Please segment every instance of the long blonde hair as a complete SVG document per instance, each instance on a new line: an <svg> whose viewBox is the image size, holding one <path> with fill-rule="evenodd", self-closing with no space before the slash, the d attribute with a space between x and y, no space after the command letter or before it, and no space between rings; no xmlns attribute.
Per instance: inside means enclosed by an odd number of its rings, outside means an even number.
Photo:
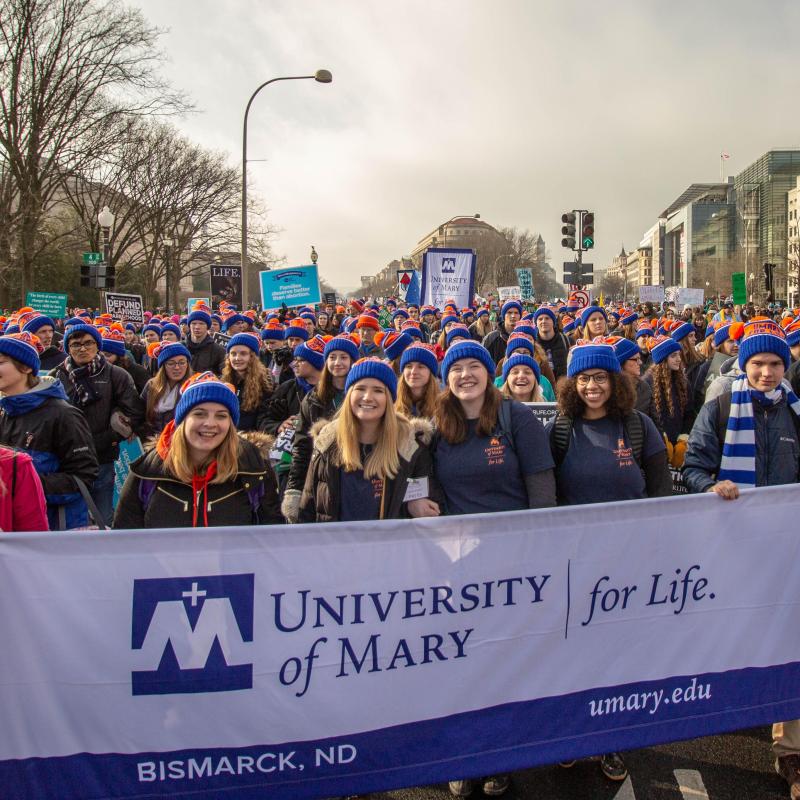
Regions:
<svg viewBox="0 0 800 800"><path fill-rule="evenodd" d="M336 417L336 442L339 453L340 464L348 473L363 468L364 478L394 478L399 471L400 461L398 450L401 444L411 436L410 424L406 417L397 413L387 389L387 402L377 441L366 462L362 464L359 437L359 420L353 415L349 400L352 386Z"/></svg>
<svg viewBox="0 0 800 800"><path fill-rule="evenodd" d="M163 364L149 382L147 397L146 410L145 418L148 423L155 424L155 410L158 403L162 396L171 388L169 380L166 373L166 364ZM183 378L175 383L180 386L195 373L192 367L191 360L187 359L188 363L186 372Z"/></svg>
<svg viewBox="0 0 800 800"><path fill-rule="evenodd" d="M422 397L419 401L415 401L411 391L401 371L398 381L397 396L395 407L397 411L407 417L414 417L412 409L416 404L418 417L433 418L440 390L436 376L432 372Z"/></svg>
<svg viewBox="0 0 800 800"><path fill-rule="evenodd" d="M235 386L241 381L243 385L242 398L240 406L243 411L250 412L256 410L261 403L264 396L269 397L274 391L274 380L257 355L251 353L244 375L240 376L232 367L228 358L225 359L222 374L222 380Z"/></svg>
<svg viewBox="0 0 800 800"><path fill-rule="evenodd" d="M191 484L195 473L204 472L213 460L217 461L216 473L210 483L224 483L230 481L238 474L239 438L232 420L226 437L216 450L199 469L195 468L191 460L183 422L175 428L170 443L168 452L163 461L165 471L174 478L186 484Z"/></svg>

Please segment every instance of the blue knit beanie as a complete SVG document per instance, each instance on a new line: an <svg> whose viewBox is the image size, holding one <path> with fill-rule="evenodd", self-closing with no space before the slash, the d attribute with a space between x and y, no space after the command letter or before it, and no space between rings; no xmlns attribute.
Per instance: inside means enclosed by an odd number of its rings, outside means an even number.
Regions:
<svg viewBox="0 0 800 800"><path fill-rule="evenodd" d="M328 341L324 349L324 358L327 359L331 352L338 350L342 351L349 355L354 363L359 357L358 345L348 336L342 335L334 337Z"/></svg>
<svg viewBox="0 0 800 800"><path fill-rule="evenodd" d="M626 338L621 338L613 344L614 351L621 366L630 359L642 353L637 343Z"/></svg>
<svg viewBox="0 0 800 800"><path fill-rule="evenodd" d="M513 352L519 349L523 348L527 350L532 357L535 353L535 349L534 342L525 336L513 334L508 340L505 353L506 357L510 357Z"/></svg>
<svg viewBox="0 0 800 800"><path fill-rule="evenodd" d="M382 348L388 360L392 361L402 355L402 352L413 343L411 336L406 332L391 331L384 334L376 336L375 340L377 345Z"/></svg>
<svg viewBox="0 0 800 800"><path fill-rule="evenodd" d="M552 321L554 325L557 325L557 315L555 311L552 307L548 306L541 306L534 312L533 319L535 323L540 316L548 316Z"/></svg>
<svg viewBox="0 0 800 800"><path fill-rule="evenodd" d="M198 309L191 312L188 317L188 322L191 326L191 323L196 321L204 323L209 328L211 327L212 319L211 315L205 311Z"/></svg>
<svg viewBox="0 0 800 800"><path fill-rule="evenodd" d="M170 331L175 334L179 340L182 334L180 327L174 323L169 322L162 325L160 333L161 338L163 338L163 333Z"/></svg>
<svg viewBox="0 0 800 800"><path fill-rule="evenodd" d="M583 309L580 314L580 326L585 327L592 314L596 313L600 313L608 323L608 316L604 307L591 305Z"/></svg>
<svg viewBox="0 0 800 800"><path fill-rule="evenodd" d="M373 357L369 357L357 360L348 373L345 385L345 393L357 382L363 379L372 378L384 383L391 395L393 401L396 401L397 387L397 378L391 366L386 362Z"/></svg>
<svg viewBox="0 0 800 800"><path fill-rule="evenodd" d="M100 351L115 355L120 358L124 357L126 354L126 349L124 340L103 336Z"/></svg>
<svg viewBox="0 0 800 800"><path fill-rule="evenodd" d="M409 313L404 309L397 309L392 315L392 320L397 319L395 318L409 319Z"/></svg>
<svg viewBox="0 0 800 800"><path fill-rule="evenodd" d="M35 343L37 340L32 339L33 334L26 332L0 336L0 353L30 368L34 374L38 374L40 367L39 351Z"/></svg>
<svg viewBox="0 0 800 800"><path fill-rule="evenodd" d="M285 337L285 332L283 326L267 324L261 329L260 336L262 340L284 341Z"/></svg>
<svg viewBox="0 0 800 800"><path fill-rule="evenodd" d="M541 371L539 366L535 359L530 356L523 354L516 354L505 360L502 370L502 381L506 384L510 370L517 366L528 366L534 373L537 384L541 381Z"/></svg>
<svg viewBox="0 0 800 800"><path fill-rule="evenodd" d="M401 330L412 338L416 338L420 340L424 340L423 334L420 328L415 325L404 325Z"/></svg>
<svg viewBox="0 0 800 800"><path fill-rule="evenodd" d="M500 319L503 320L507 312L512 309L516 309L521 316L523 312L523 308L521 302L514 300L508 300L502 305L501 310Z"/></svg>
<svg viewBox="0 0 800 800"><path fill-rule="evenodd" d="M66 352L69 348L69 339L76 334L90 334L95 340L99 351L102 346L102 339L100 331L93 325L83 323L71 326L66 329L63 339L63 347Z"/></svg>
<svg viewBox="0 0 800 800"><path fill-rule="evenodd" d="M226 407L235 427L239 421L239 403L235 393L228 384L221 382L212 372L208 371L189 378L189 384L183 391L175 408L175 426L180 425L186 416L193 407L205 403L217 403Z"/></svg>
<svg viewBox="0 0 800 800"><path fill-rule="evenodd" d="M601 369L613 373L620 373L621 367L611 344L591 342L579 342L571 351L566 375L571 378L589 369Z"/></svg>
<svg viewBox="0 0 800 800"><path fill-rule="evenodd" d="M482 363L489 374L490 380L493 380L495 373L495 364L489 351L476 341L460 341L452 345L447 351L441 365L441 372L443 380L446 384L448 378L448 374L451 367L456 361L466 359L476 359Z"/></svg>
<svg viewBox="0 0 800 800"><path fill-rule="evenodd" d="M161 326L155 323L149 323L143 327L141 333L143 337L148 331L152 331L156 333L160 339L161 330Z"/></svg>
<svg viewBox="0 0 800 800"><path fill-rule="evenodd" d="M226 351L229 353L234 346L244 346L248 347L257 355L259 355L260 347L260 339L255 333L245 332L239 332L231 337L226 346Z"/></svg>
<svg viewBox="0 0 800 800"><path fill-rule="evenodd" d="M451 314L449 314L442 317L440 329L443 331L447 324L461 322L458 316Z"/></svg>
<svg viewBox="0 0 800 800"><path fill-rule="evenodd" d="M247 325L252 325L253 320L249 317L243 314L237 313L233 313L224 320L221 331L226 332L232 324L239 323L244 323Z"/></svg>
<svg viewBox="0 0 800 800"><path fill-rule="evenodd" d="M484 316L488 317L489 315L489 311L487 308L483 307L476 312L476 318L480 318Z"/></svg>
<svg viewBox="0 0 800 800"><path fill-rule="evenodd" d="M694 326L689 322L685 322L675 327L671 332L671 337L677 342L679 342L695 330Z"/></svg>
<svg viewBox="0 0 800 800"><path fill-rule="evenodd" d="M291 337L300 338L304 341L309 340L309 333L306 327L293 319L286 328L284 332L284 339L288 339Z"/></svg>
<svg viewBox="0 0 800 800"><path fill-rule="evenodd" d="M724 342L730 338L730 332L732 323L728 323L719 326L713 333L714 338L713 343L715 348L719 348Z"/></svg>
<svg viewBox="0 0 800 800"><path fill-rule="evenodd" d="M324 368L325 358L323 351L316 349L312 349L306 341L296 346L293 351L294 358L298 359L302 359L310 363L314 369L320 371Z"/></svg>
<svg viewBox="0 0 800 800"><path fill-rule="evenodd" d="M791 360L791 354L790 347L786 340L786 336L782 328L771 319L764 317L756 317L744 325L744 335L739 344L739 356L738 361L740 369L744 370L748 360L759 353L770 353L781 357L787 370L790 366Z"/></svg>
<svg viewBox="0 0 800 800"><path fill-rule="evenodd" d="M668 336L662 337L660 336L655 339L655 344L651 345L650 352L654 364L660 364L673 353L680 352L680 344Z"/></svg>
<svg viewBox="0 0 800 800"><path fill-rule="evenodd" d="M37 315L26 323L22 328L22 332L28 332L34 334L42 327L49 325L55 329L55 322L50 317L43 315Z"/></svg>
<svg viewBox="0 0 800 800"><path fill-rule="evenodd" d="M168 342L161 345L157 352L157 365L159 369L169 360L175 357L182 356L186 357L189 362L191 362L191 354L184 344L177 342Z"/></svg>
<svg viewBox="0 0 800 800"><path fill-rule="evenodd" d="M463 325L454 325L446 335L445 339L446 343L446 347L450 347L454 339L459 338L470 340L472 337L467 327Z"/></svg>
<svg viewBox="0 0 800 800"><path fill-rule="evenodd" d="M401 357L400 365L401 371L410 363L415 362L421 363L429 369L434 376L438 376L439 364L436 354L432 346L421 343L414 343L405 350Z"/></svg>
<svg viewBox="0 0 800 800"><path fill-rule="evenodd" d="M532 325L528 324L518 323L511 332L512 335L520 334L524 334L532 339L536 338L538 334L538 330Z"/></svg>
<svg viewBox="0 0 800 800"><path fill-rule="evenodd" d="M620 324L625 325L633 324L640 318L637 312L634 311L620 317Z"/></svg>

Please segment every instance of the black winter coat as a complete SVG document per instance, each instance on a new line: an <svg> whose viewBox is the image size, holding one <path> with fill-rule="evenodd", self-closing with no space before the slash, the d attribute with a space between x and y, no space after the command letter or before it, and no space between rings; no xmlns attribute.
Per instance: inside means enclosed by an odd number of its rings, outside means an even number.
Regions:
<svg viewBox="0 0 800 800"><path fill-rule="evenodd" d="M80 410L88 421L99 463L103 464L115 461L118 456L118 444L124 437L110 428L110 420L114 411L118 410L129 419L132 429L138 430L143 420L144 409L131 377L124 369L106 362L102 370L92 378L93 387L100 397L94 402L82 408L78 402L76 392L69 377L65 362L51 372L51 376L60 380L71 403Z"/></svg>
<svg viewBox="0 0 800 800"><path fill-rule="evenodd" d="M490 332L484 339L482 344L488 350L497 365L502 358L504 358L509 335L501 321L496 329Z"/></svg>
<svg viewBox="0 0 800 800"><path fill-rule="evenodd" d="M313 453L300 504L299 522L331 522L340 520L341 502L339 452L336 443L336 429L338 422L322 420L312 429ZM408 485L408 478L429 477L429 497L443 507L444 497L433 476L433 464L429 446L433 433L433 425L426 420L418 418L410 420L411 430L408 439L399 445L400 467L396 477L386 482L384 519L396 519L408 517L407 506L403 501Z"/></svg>
<svg viewBox="0 0 800 800"><path fill-rule="evenodd" d="M55 346L50 346L40 354L40 372L52 370L66 359L67 355L63 350Z"/></svg>
<svg viewBox="0 0 800 800"><path fill-rule="evenodd" d="M211 371L217 376L221 375L224 365L226 354L225 349L220 345L214 342L210 335L198 343L194 343L190 336L185 343L192 356L191 362L194 372L199 373Z"/></svg>
<svg viewBox="0 0 800 800"><path fill-rule="evenodd" d="M193 490L191 485L181 482L165 474L162 457L153 448L132 463L115 512L113 529L125 529L193 527ZM255 524L282 524L274 474L263 458L260 450L269 448L269 437L240 436L238 475L224 484L208 484L207 509L209 527L228 526L251 526ZM202 508L198 514L198 527L202 525L203 515ZM252 441L259 441L258 448Z"/></svg>
<svg viewBox="0 0 800 800"><path fill-rule="evenodd" d="M236 375L233 380L236 392L237 399L239 403L240 415L237 429L241 431L264 431L264 419L267 413L272 393L263 392L259 403L256 408L250 411L245 411L242 407L244 381ZM271 379L270 375L270 385L273 385Z"/></svg>
<svg viewBox="0 0 800 800"><path fill-rule="evenodd" d="M318 396L315 389L304 397L300 405L299 419L296 428L292 453L292 462L287 483L286 490L295 490L302 493L311 460L313 444L311 433L313 425L320 420L331 418L341 404L341 400L324 404Z"/></svg>
<svg viewBox="0 0 800 800"><path fill-rule="evenodd" d="M263 420L263 431L272 435L276 435L281 424L288 419L299 414L301 403L304 397L303 392L298 385L295 378L279 385L272 397Z"/></svg>

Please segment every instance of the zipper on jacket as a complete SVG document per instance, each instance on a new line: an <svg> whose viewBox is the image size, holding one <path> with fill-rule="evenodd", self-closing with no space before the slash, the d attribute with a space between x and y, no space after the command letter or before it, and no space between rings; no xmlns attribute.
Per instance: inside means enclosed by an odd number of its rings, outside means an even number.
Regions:
<svg viewBox="0 0 800 800"><path fill-rule="evenodd" d="M182 504L184 513L188 513L188 502L181 499L170 493L164 489L160 486L157 486L157 490L161 492L177 502Z"/></svg>
<svg viewBox="0 0 800 800"><path fill-rule="evenodd" d="M239 489L213 501L209 501L207 504L207 511L211 513L212 505L223 501L245 490Z"/></svg>

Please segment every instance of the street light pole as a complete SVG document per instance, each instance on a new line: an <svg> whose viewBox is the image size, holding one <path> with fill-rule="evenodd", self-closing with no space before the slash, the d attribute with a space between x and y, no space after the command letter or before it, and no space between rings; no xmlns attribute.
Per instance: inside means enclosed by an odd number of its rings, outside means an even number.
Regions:
<svg viewBox="0 0 800 800"><path fill-rule="evenodd" d="M250 107L258 93L269 84L281 81L312 79L321 83L332 83L332 74L327 70L317 70L314 75L280 77L269 80L261 84L252 94L246 106L243 123L242 166L241 256L242 304L244 310L248 304L248 290L249 262L247 252L247 173L246 169L247 159L247 124Z"/></svg>
<svg viewBox="0 0 800 800"><path fill-rule="evenodd" d="M172 248L174 243L172 238L164 238L165 264L165 279L166 283L165 294L165 309L168 313L170 310L170 298L171 258Z"/></svg>
<svg viewBox="0 0 800 800"><path fill-rule="evenodd" d="M103 283L103 288L107 290L109 270L111 266L111 251L110 232L115 220L115 217L106 204L98 215L98 222L102 230L103 242L103 261L105 265L105 273Z"/></svg>

